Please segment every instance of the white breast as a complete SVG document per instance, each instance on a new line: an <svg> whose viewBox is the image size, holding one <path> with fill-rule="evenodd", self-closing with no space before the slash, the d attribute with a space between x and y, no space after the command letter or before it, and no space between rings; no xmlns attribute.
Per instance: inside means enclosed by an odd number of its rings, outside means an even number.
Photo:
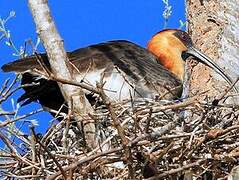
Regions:
<svg viewBox="0 0 239 180"><path fill-rule="evenodd" d="M118 101L125 99L130 98L130 92L133 96L134 94L134 84L130 84L125 79L122 74L115 69L114 69L111 74L110 76L104 78L105 86L104 84L104 89L107 96L109 97L113 100L120 100ZM104 73L104 70L98 70L81 75L80 74L77 78L78 81L84 80L82 81L86 83L95 87L96 87L96 82L100 82L101 77Z"/></svg>

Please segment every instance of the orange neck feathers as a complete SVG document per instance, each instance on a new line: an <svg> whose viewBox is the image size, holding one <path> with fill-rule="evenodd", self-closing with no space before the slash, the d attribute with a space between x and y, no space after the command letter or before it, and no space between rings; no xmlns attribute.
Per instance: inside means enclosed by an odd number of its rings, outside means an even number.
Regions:
<svg viewBox="0 0 239 180"><path fill-rule="evenodd" d="M173 36L172 37L172 33L175 31L167 30L159 33L153 36L151 40L148 42L148 46L147 47L149 51L158 57L158 59L163 66L176 75L179 79L183 80L184 74L184 69L185 63L181 56L182 52L186 50L185 48L179 40Z"/></svg>

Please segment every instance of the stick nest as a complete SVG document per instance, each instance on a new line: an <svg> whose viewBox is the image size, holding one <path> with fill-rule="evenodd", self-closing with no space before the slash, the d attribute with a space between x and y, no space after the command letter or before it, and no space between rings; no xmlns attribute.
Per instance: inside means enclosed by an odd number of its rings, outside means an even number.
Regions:
<svg viewBox="0 0 239 180"><path fill-rule="evenodd" d="M178 101L158 101L139 99L117 103L110 102L106 105L102 105L96 108L95 114L89 114L90 120L95 122L97 135L95 141L97 145L94 149L90 148L85 141L84 134L81 129L80 123L70 121L67 117L59 123L52 123L46 133L42 134L36 134L34 127L30 127L31 131L30 135L20 134L10 128L17 121L14 112L5 113L0 115L6 119L1 122L1 130L0 137L4 145L1 149L0 170L0 175L6 179L10 177L24 179L32 178L39 179L129 179L189 179L193 178L202 179L224 179L237 173L237 169L239 150L238 145L239 135L238 131L239 127L238 123L239 107L234 105L224 103L223 98L218 104L214 104L204 101L199 101L197 95L182 102ZM110 109L114 111L117 119L113 118ZM38 123L45 123L43 119ZM115 121L119 122L117 127ZM15 140L12 138L14 133Z"/></svg>

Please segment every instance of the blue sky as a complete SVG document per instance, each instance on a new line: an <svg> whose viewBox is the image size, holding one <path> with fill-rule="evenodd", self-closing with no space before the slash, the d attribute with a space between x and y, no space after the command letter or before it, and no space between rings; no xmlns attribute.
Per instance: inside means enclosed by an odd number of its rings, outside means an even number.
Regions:
<svg viewBox="0 0 239 180"><path fill-rule="evenodd" d="M85 1L73 0L49 0L49 4L59 32L64 41L66 50L69 51L88 45L110 40L123 39L132 41L142 46L146 46L148 40L157 32L163 29L164 24L164 20L162 15L164 10L164 5L161 0L120 0L116 1L108 0L89 0ZM0 18L6 18L11 10L16 12L16 17L12 18L6 25L10 32L15 44L18 48L23 45L26 40L31 39L35 42L36 40L35 26L32 19L30 12L27 5L27 1L11 0L0 0ZM167 28L178 28L180 25L179 20L185 21L185 13L184 0L170 1L169 2L172 7L172 14L168 23ZM5 63L15 59L18 57L13 56L13 50L5 44L4 39L0 43L0 67ZM39 115L30 117L29 119L39 119L39 127L37 127L37 131L41 132L45 131L51 118L48 113L40 113ZM30 105L20 108L19 114L24 114L40 107L35 102ZM15 76L12 72L7 74L0 72L0 84L2 84L6 78ZM7 109L11 106L11 102L4 103L4 108ZM15 100L22 92L20 91L13 96ZM45 51L41 47L39 51Z"/></svg>

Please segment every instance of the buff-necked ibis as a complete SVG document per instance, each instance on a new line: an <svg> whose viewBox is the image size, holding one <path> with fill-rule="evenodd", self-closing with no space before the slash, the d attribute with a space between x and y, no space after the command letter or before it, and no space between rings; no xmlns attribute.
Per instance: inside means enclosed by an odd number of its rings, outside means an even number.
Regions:
<svg viewBox="0 0 239 180"><path fill-rule="evenodd" d="M68 53L69 60L79 69L78 81L94 86L96 85L96 81L100 81L102 74L106 82L104 88L107 95L114 100L122 100L134 96L149 98L153 98L165 94L164 98L169 99L179 97L182 90L182 83L184 75L184 71L185 61L189 56L193 56L198 61L208 66L213 69L218 73L229 83L231 83L230 78L224 73L222 69L205 55L194 48L191 38L185 31L171 29L161 31L152 37L148 44L148 50L142 47L129 41L119 40L102 43L78 49ZM22 73L22 84L38 83L38 85L24 88L25 92L17 101L24 101L24 105L36 100L43 106L56 110L60 108L65 101L56 82L50 80L44 79L44 76L39 76L39 71L44 74L42 67L38 62L36 56L34 55L3 65L2 70L6 72L13 71ZM39 54L47 66L49 66L48 59L46 54ZM88 96L91 93L86 90ZM63 111L67 112L67 107Z"/></svg>

